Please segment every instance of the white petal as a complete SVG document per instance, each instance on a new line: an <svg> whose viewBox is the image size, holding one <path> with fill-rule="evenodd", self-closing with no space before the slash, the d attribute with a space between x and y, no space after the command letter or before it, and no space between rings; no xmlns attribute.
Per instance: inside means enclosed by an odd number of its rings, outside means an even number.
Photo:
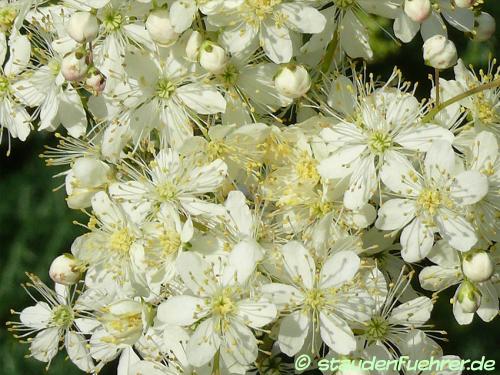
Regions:
<svg viewBox="0 0 500 375"><path fill-rule="evenodd" d="M327 179L333 179L345 177L352 172L352 167L361 154L366 149L366 145L350 145L343 147L333 153L332 156L322 160L317 167L318 171L322 178Z"/></svg>
<svg viewBox="0 0 500 375"><path fill-rule="evenodd" d="M177 33L181 33L190 27L193 21L197 8L195 1L187 0L178 0L171 5L169 13L171 22L174 27L174 29Z"/></svg>
<svg viewBox="0 0 500 375"><path fill-rule="evenodd" d="M321 32L324 28L326 24L326 18L317 10L315 8L298 3L284 3L278 8L287 16L286 21L286 25L291 25L293 29L302 33L308 33L313 34Z"/></svg>
<svg viewBox="0 0 500 375"><path fill-rule="evenodd" d="M319 283L320 288L325 289L333 287L337 287L352 279L359 269L360 263L360 258L352 251L341 251L336 253L332 256L328 257L323 266L320 273L320 279Z"/></svg>
<svg viewBox="0 0 500 375"><path fill-rule="evenodd" d="M249 207L246 203L246 197L242 192L238 191L231 191L228 195L225 204L224 204L232 221L236 226L241 234L248 236L252 235L254 227L254 219L251 211Z"/></svg>
<svg viewBox="0 0 500 375"><path fill-rule="evenodd" d="M356 349L356 341L352 332L348 324L343 320L332 314L325 314L324 312L320 312L320 331L321 337L325 343L327 345L336 352L340 354L348 354Z"/></svg>
<svg viewBox="0 0 500 375"><path fill-rule="evenodd" d="M58 351L59 342L60 336L60 332L58 327L52 327L41 331L35 336L31 342L30 351L33 357L38 360L44 362L49 362L54 358Z"/></svg>
<svg viewBox="0 0 500 375"><path fill-rule="evenodd" d="M68 331L65 337L65 344L66 350L71 361L80 369L85 372L91 372L94 367L94 364L89 352L88 348L86 347L87 343L83 336L71 331Z"/></svg>
<svg viewBox="0 0 500 375"><path fill-rule="evenodd" d="M252 274L254 272L256 264L263 259L264 251L256 241L252 239L245 239L238 243L231 252L228 258L229 264L232 268L230 277L232 282L236 282L241 284L245 283ZM223 274L227 274L225 270Z"/></svg>
<svg viewBox="0 0 500 375"><path fill-rule="evenodd" d="M10 52L10 56L4 68L5 74L9 76L14 76L20 74L23 70L28 64L30 59L31 51L31 44L28 38L24 35L16 34L17 35L12 34L9 40Z"/></svg>
<svg viewBox="0 0 500 375"><path fill-rule="evenodd" d="M478 239L474 229L470 223L465 218L459 214L446 209L440 209L438 214L435 219L441 235L451 246L460 251L468 251L475 245Z"/></svg>
<svg viewBox="0 0 500 375"><path fill-rule="evenodd" d="M215 332L216 328L215 325L215 321L213 318L209 318L201 323L196 329L189 341L186 350L188 361L194 366L199 367L204 365L212 359L220 346L221 340L219 336Z"/></svg>
<svg viewBox="0 0 500 375"><path fill-rule="evenodd" d="M404 11L401 11L399 15L394 22L394 32L396 37L405 43L409 43L413 39L420 29L420 24L411 20Z"/></svg>
<svg viewBox="0 0 500 375"><path fill-rule="evenodd" d="M400 229L407 225L415 216L415 203L413 200L401 199L392 199L385 202L378 211L378 217L375 225L378 229L391 231Z"/></svg>
<svg viewBox="0 0 500 375"><path fill-rule="evenodd" d="M419 124L419 125L410 127L399 133L393 140L406 148L422 152L428 151L431 146L433 141L438 140L442 140L452 144L454 136L450 131L440 126L429 124Z"/></svg>
<svg viewBox="0 0 500 375"><path fill-rule="evenodd" d="M405 156L395 151L387 151L384 156L384 164L380 173L380 177L384 184L393 192L404 196L417 197L422 188L422 179Z"/></svg>
<svg viewBox="0 0 500 375"><path fill-rule="evenodd" d="M232 320L228 329L225 333L224 341L221 344L221 353L224 359L224 352L227 351L240 365L248 365L256 360L258 352L257 342L251 330L237 320Z"/></svg>
<svg viewBox="0 0 500 375"><path fill-rule="evenodd" d="M285 268L294 281L304 286L308 289L313 288L315 269L315 264L313 259L307 249L300 243L295 241L292 241L283 246L282 251Z"/></svg>
<svg viewBox="0 0 500 375"><path fill-rule="evenodd" d="M278 339L279 346L282 352L291 357L301 350L309 330L310 320L308 314L298 310L282 319L279 332Z"/></svg>
<svg viewBox="0 0 500 375"><path fill-rule="evenodd" d="M441 184L443 181L447 181L452 172L455 167L455 154L449 142L437 140L435 140L426 155L424 163L425 165L426 175Z"/></svg>
<svg viewBox="0 0 500 375"><path fill-rule="evenodd" d="M478 202L488 194L488 178L484 175L477 171L465 171L456 176L453 180L450 190L453 199L458 203L462 205L470 205Z"/></svg>
<svg viewBox="0 0 500 375"><path fill-rule="evenodd" d="M178 273L188 288L197 296L204 296L211 295L216 289L215 279L212 272L212 265L201 258L198 254L190 252L184 252L179 255L176 262L176 268Z"/></svg>
<svg viewBox="0 0 500 375"><path fill-rule="evenodd" d="M242 318L245 324L253 328L259 328L264 326L270 323L275 319L277 315L277 311L276 306L272 303L267 302L262 300L257 302L252 300L242 300L238 305L238 311L237 315Z"/></svg>
<svg viewBox="0 0 500 375"><path fill-rule="evenodd" d="M373 56L373 52L369 43L367 30L354 13L350 10L348 10L342 19L340 27L340 44L344 51L352 58L363 58L369 61Z"/></svg>
<svg viewBox="0 0 500 375"><path fill-rule="evenodd" d="M434 242L434 235L432 230L427 225L422 222L420 218L415 218L410 224L403 229L400 239L402 247L401 255L406 262L416 262L425 258L431 249Z"/></svg>
<svg viewBox="0 0 500 375"><path fill-rule="evenodd" d="M363 207L368 201L374 193L377 185L377 176L375 168L374 154L370 154L370 155L361 159L357 165L351 176L349 186L344 195L344 204L346 208L353 210L357 210Z"/></svg>
<svg viewBox="0 0 500 375"><path fill-rule="evenodd" d="M427 297L419 297L404 303L398 306L393 309L389 318L389 321L396 324L409 325L422 325L426 323L430 318L431 312L433 308L433 304L431 300Z"/></svg>
<svg viewBox="0 0 500 375"><path fill-rule="evenodd" d="M483 321L488 322L492 321L499 313L499 301L497 292L495 288L492 283L489 281L479 285L479 290L481 294L481 303L477 313Z"/></svg>
<svg viewBox="0 0 500 375"><path fill-rule="evenodd" d="M273 62L277 64L289 62L293 53L292 41L288 29L284 27L279 28L274 25L273 21L268 21L261 24L260 39L260 43L266 54Z"/></svg>
<svg viewBox="0 0 500 375"><path fill-rule="evenodd" d="M266 284L261 287L261 291L263 292L265 297L275 304L279 308L286 308L288 305L299 304L303 301L304 297L302 293L296 288L290 285L285 284L273 283L269 283L271 284Z"/></svg>
<svg viewBox="0 0 500 375"><path fill-rule="evenodd" d="M159 305L157 313L158 319L162 322L173 325L188 326L201 319L207 314L205 300L197 297L185 295L171 297Z"/></svg>
<svg viewBox="0 0 500 375"><path fill-rule="evenodd" d="M422 288L426 290L435 291L443 290L453 285L458 283L462 276L462 273L459 267L453 268L446 268L439 266L428 266L421 271L419 275L419 281Z"/></svg>
<svg viewBox="0 0 500 375"><path fill-rule="evenodd" d="M192 83L180 87L176 90L176 94L184 103L187 106L199 114L213 114L223 112L225 111L226 103L223 97L213 86L209 85Z"/></svg>
<svg viewBox="0 0 500 375"><path fill-rule="evenodd" d="M36 329L46 328L51 319L52 311L49 305L45 302L37 302L37 304L33 306L28 307L23 310L20 315L20 319L21 323L28 327Z"/></svg>

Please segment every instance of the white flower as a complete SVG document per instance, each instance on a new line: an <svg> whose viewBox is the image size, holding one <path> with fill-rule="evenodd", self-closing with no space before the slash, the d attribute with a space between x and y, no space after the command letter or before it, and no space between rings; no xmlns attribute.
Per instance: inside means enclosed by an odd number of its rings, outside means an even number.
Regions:
<svg viewBox="0 0 500 375"><path fill-rule="evenodd" d="M208 15L207 19L210 24L224 28L219 40L234 54L247 50L254 50L260 45L268 57L275 63L288 63L293 55L292 38L294 32L313 34L321 32L325 25L326 19L319 11L303 2L297 1L282 2L278 0L254 0L246 1L239 0L232 2L224 2L215 12Z"/></svg>
<svg viewBox="0 0 500 375"><path fill-rule="evenodd" d="M381 179L390 190L401 197L389 200L381 206L376 224L377 228L384 230L397 230L404 228L401 234L402 256L406 262L416 262L426 257L434 242L434 232L438 231L452 246L461 251L469 251L478 239L475 229L467 219L463 217L463 208L478 202L488 193L488 183L486 177L475 171L465 171L457 174L456 156L450 144L444 141L435 141L427 153L424 163L424 174L420 175L408 161L394 158L384 166L381 172Z"/></svg>
<svg viewBox="0 0 500 375"><path fill-rule="evenodd" d="M457 251L450 247L444 240L440 240L432 249L427 257L436 265L426 267L419 273L419 278L422 288L433 291L440 291L456 284L460 284L456 291L452 300L453 306L453 314L458 323L462 325L471 323L475 312L483 321L488 322L492 320L498 315L499 309L499 305L498 294L492 280L487 281L480 283L475 283L465 280L461 268L461 263ZM497 265L499 264L499 257L495 248L493 256ZM495 276L495 281L498 276L498 269ZM467 285L462 288L463 282Z"/></svg>
<svg viewBox="0 0 500 375"><path fill-rule="evenodd" d="M483 282L489 280L493 274L495 270L495 265L490 257L487 252L483 251L473 251L464 255L462 265L463 272L465 277L474 282Z"/></svg>
<svg viewBox="0 0 500 375"><path fill-rule="evenodd" d="M41 362L48 362L48 367L53 358L57 355L61 340L63 340L68 356L75 365L83 371L90 372L94 370L94 364L90 356L85 337L78 329L79 323L85 315L78 309L73 300L75 294L73 290L57 283L54 290L49 288L36 276L28 273L31 283L27 286L33 287L46 301L37 301L35 305L25 308L19 315L20 322L9 322L10 330L16 332L16 338L26 338L36 333L35 337L29 339L30 345L30 355Z"/></svg>
<svg viewBox="0 0 500 375"><path fill-rule="evenodd" d="M184 214L191 215L221 215L221 207L202 198L207 194L216 192L221 186L227 174L227 166L220 158L208 164L197 165L196 159L182 156L171 149L163 149L158 153L153 161L148 165L144 165L143 175L139 175L136 180L127 181L116 183L110 186L110 194L115 198L121 201L127 211L140 220L152 213L156 212L161 206L169 206Z"/></svg>
<svg viewBox="0 0 500 375"><path fill-rule="evenodd" d="M188 361L195 366L201 366L207 363L219 352L222 360L228 365L234 362L244 365L250 364L257 358L258 350L257 342L251 328L261 328L274 320L277 312L274 305L264 300L255 299L246 285L249 276L245 271L248 267L253 268L252 264L244 264L249 261L239 257L238 263L231 265L220 258L221 265L211 264L204 260L197 254L188 252L180 255L177 261L177 271L188 289L188 293L178 296L171 297L160 305L158 311L158 319L162 322L175 325L186 326L199 322L186 347ZM218 272L213 267L220 267Z"/></svg>
<svg viewBox="0 0 500 375"><path fill-rule="evenodd" d="M4 127L12 138L18 138L22 141L26 140L31 128L31 118L26 109L22 104L23 98L20 88L23 86L19 84L19 77L30 61L31 45L27 37L22 35L11 35L8 41L9 49L7 47L7 41L4 33L0 31L0 126L0 136L3 132ZM9 50L9 60L4 60Z"/></svg>
<svg viewBox="0 0 500 375"><path fill-rule="evenodd" d="M427 151L434 139L453 141L452 133L437 125L421 123L421 117L425 109L413 95L401 90L383 87L357 100L352 83L343 76L333 82L331 98L346 98L341 102L330 101L331 106L345 113L345 118L341 123L335 124L322 130L321 135L332 151L330 156L321 161L318 167L320 175L326 179L348 179L349 184L344 195L344 206L355 211L365 205L375 192L378 182L378 171L394 160L409 163L404 151Z"/></svg>
<svg viewBox="0 0 500 375"><path fill-rule="evenodd" d="M330 348L341 354L347 354L356 349L356 341L347 321L364 321L370 317L365 313L369 308L370 298L362 292L354 279L360 265L360 258L353 251L340 251L326 258L321 268L317 269L314 260L309 252L301 243L292 241L283 246L282 251L284 269L288 278L284 283L265 284L262 288L265 294L275 303L285 316L281 321L278 342L283 353L292 356L301 351L318 352L321 340Z"/></svg>

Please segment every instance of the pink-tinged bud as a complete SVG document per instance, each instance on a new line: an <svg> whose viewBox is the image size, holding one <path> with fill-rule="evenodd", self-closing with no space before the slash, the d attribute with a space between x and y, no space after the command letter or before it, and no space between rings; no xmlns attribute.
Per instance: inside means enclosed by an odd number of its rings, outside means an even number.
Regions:
<svg viewBox="0 0 500 375"><path fill-rule="evenodd" d="M421 23L427 19L431 15L432 11L430 0L405 0L404 7L404 12L409 18L415 22Z"/></svg>
<svg viewBox="0 0 500 375"><path fill-rule="evenodd" d="M72 52L63 58L61 65L61 72L65 79L69 81L78 81L84 78L88 70L88 65L86 61L86 56L80 57L78 52Z"/></svg>
<svg viewBox="0 0 500 375"><path fill-rule="evenodd" d="M54 259L50 267L49 271L49 275L53 281L59 284L66 285L74 285L80 280L81 276L81 272L82 268L80 263L73 255L69 254L63 254Z"/></svg>
<svg viewBox="0 0 500 375"><path fill-rule="evenodd" d="M86 87L95 95L100 95L104 90L106 86L106 76L105 76L99 71L97 70L93 72L86 78L85 83Z"/></svg>

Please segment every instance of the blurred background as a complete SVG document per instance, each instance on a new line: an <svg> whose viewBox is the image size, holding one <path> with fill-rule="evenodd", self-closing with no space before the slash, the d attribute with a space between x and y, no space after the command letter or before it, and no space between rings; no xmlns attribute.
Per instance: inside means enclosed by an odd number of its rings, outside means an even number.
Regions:
<svg viewBox="0 0 500 375"><path fill-rule="evenodd" d="M43 364L33 359L24 359L29 350L26 345L19 344L5 328L5 322L17 318L11 315L10 309L20 311L32 303L19 284L27 281L25 271L33 272L48 283L48 269L53 258L64 252L68 252L73 239L82 233L82 229L71 222L82 218L81 213L68 209L64 201L64 189L52 191L64 182L62 178L52 179L59 170L53 167L48 168L38 156L43 150L45 145L56 145L52 134L33 132L24 144L14 139L11 155L6 157L7 144L5 140L0 146L0 364L0 375L36 375L46 373ZM432 321L438 328L446 330L449 342L441 342L446 354L455 354L463 358L479 359L483 356L497 361L497 370L488 374L500 374L500 317L486 325L476 316L473 323L467 326L459 326L453 318L449 301L454 291L452 287L448 294L441 295L433 312ZM369 70L382 79L387 78L396 64L408 81L419 82L419 94L425 95L431 86L427 76L433 72L422 64L420 36L410 44L399 46L382 32L380 26L391 31L391 23L378 19L370 27L374 36L372 45L375 52L375 59ZM500 24L497 33L490 41L483 43L470 42L460 33L450 28L450 37L456 44L466 64L473 64L476 68L487 67L489 55L500 57ZM51 364L49 375L70 375L82 373L61 354ZM500 21L500 1L486 1L486 10ZM115 373L113 369L107 368L102 374ZM442 76L451 78L450 72L445 72Z"/></svg>

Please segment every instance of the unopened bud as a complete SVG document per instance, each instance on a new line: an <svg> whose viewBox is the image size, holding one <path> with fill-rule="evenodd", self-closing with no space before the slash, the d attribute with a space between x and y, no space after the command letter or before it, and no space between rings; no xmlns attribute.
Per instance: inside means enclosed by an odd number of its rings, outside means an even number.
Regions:
<svg viewBox="0 0 500 375"><path fill-rule="evenodd" d="M70 37L79 43L86 43L91 41L95 39L98 34L99 30L99 26L97 18L91 13L81 11L83 12L77 12L72 15L67 25L66 29Z"/></svg>
<svg viewBox="0 0 500 375"><path fill-rule="evenodd" d="M86 60L86 56L80 56L79 52L72 52L63 58L61 65L61 72L65 79L69 81L78 81L84 78L88 70L88 66Z"/></svg>
<svg viewBox="0 0 500 375"><path fill-rule="evenodd" d="M158 9L151 12L148 17L146 23L146 27L153 41L154 41L161 46L168 46L175 42L179 36L175 31L169 17L169 13L167 9Z"/></svg>
<svg viewBox="0 0 500 375"><path fill-rule="evenodd" d="M88 75L85 81L85 84L88 89L95 95L97 95L101 94L104 90L106 86L106 78L101 72L96 69Z"/></svg>
<svg viewBox="0 0 500 375"><path fill-rule="evenodd" d="M469 281L466 280L460 285L457 296L457 301L460 305L461 309L466 313L472 313L476 312L479 307L481 303L481 295L477 288Z"/></svg>
<svg viewBox="0 0 500 375"><path fill-rule="evenodd" d="M306 69L300 65L288 65L283 68L280 71L274 79L275 86L279 93L289 98L295 99L301 97L307 93L311 85L310 77Z"/></svg>
<svg viewBox="0 0 500 375"><path fill-rule="evenodd" d="M69 254L63 254L54 259L50 267L49 271L49 275L51 279L55 282L59 284L66 285L74 285L80 280L81 276L81 264L73 255Z"/></svg>
<svg viewBox="0 0 500 375"><path fill-rule="evenodd" d="M197 61L199 56L199 52L202 44L203 42L203 38L200 32L196 31L193 31L189 37L187 41L186 48L185 50L187 59L191 61Z"/></svg>
<svg viewBox="0 0 500 375"><path fill-rule="evenodd" d="M426 40L423 46L423 56L426 64L437 69L445 69L453 66L456 64L458 57L456 48L454 43L445 37L441 35L436 35Z"/></svg>
<svg viewBox="0 0 500 375"><path fill-rule="evenodd" d="M404 7L404 11L409 18L415 22L421 23L427 19L430 15L432 11L430 0L405 0Z"/></svg>
<svg viewBox="0 0 500 375"><path fill-rule="evenodd" d="M473 39L480 42L485 41L491 38L494 34L496 30L496 22L494 18L489 14L485 12L481 12L480 15L475 18L475 24L474 35Z"/></svg>
<svg viewBox="0 0 500 375"><path fill-rule="evenodd" d="M459 8L469 8L473 6L476 1L477 0L453 0L454 5Z"/></svg>
<svg viewBox="0 0 500 375"><path fill-rule="evenodd" d="M200 65L206 70L212 73L217 74L222 73L227 63L228 59L226 52L223 48L209 41L205 41L202 45L199 53Z"/></svg>
<svg viewBox="0 0 500 375"><path fill-rule="evenodd" d="M491 258L487 252L483 251L474 251L464 255L462 266L463 272L465 276L469 279L474 282L483 282L489 280L493 274L495 269L494 264Z"/></svg>

